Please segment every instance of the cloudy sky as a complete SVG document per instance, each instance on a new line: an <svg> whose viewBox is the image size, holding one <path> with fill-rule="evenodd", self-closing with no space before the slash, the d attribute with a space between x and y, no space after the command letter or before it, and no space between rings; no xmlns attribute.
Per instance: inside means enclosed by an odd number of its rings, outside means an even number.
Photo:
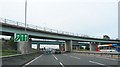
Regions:
<svg viewBox="0 0 120 67"><path fill-rule="evenodd" d="M112 38L117 38L118 36L118 1L120 0L27 0L28 5L27 10L27 23L39 26L46 27L59 30L70 32L83 34L90 35L98 37L102 37L104 35L108 35ZM1 18L5 18L17 21L24 22L24 4L25 0L0 0L0 16Z"/></svg>

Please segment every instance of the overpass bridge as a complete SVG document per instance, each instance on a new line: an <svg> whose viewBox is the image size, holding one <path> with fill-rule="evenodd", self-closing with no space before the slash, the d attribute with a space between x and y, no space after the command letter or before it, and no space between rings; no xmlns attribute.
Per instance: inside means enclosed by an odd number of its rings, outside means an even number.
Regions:
<svg viewBox="0 0 120 67"><path fill-rule="evenodd" d="M73 32L72 34L68 32L65 32L56 30L43 28L36 26L28 24L27 23L26 30L27 30L26 32L29 36L29 38L34 38L45 39L61 40L64 40L65 42L66 47L65 50L67 51L71 51L72 49L72 44L74 44L80 42L88 42L92 43L90 45L90 47L92 47L96 44L105 43L114 43L119 44L120 42L119 40L115 40L111 39L108 40L100 38L95 38L87 36L77 35L73 35ZM2 34L3 35L11 36L14 37L14 34L17 33L25 33L25 24L20 22L10 20L6 19L0 18L0 24L3 26L0 26ZM32 40L30 39L29 42L18 42L18 47L20 52L24 54L24 53L28 53L30 52L30 48L31 48L30 44L32 44ZM25 47L27 48L22 48ZM91 50L92 52L92 49Z"/></svg>
<svg viewBox="0 0 120 67"><path fill-rule="evenodd" d="M63 51L64 51L65 47L65 42L53 41L32 41L32 44L36 44L37 45L37 49L40 50L40 45L59 45L59 49ZM77 44L72 44L72 49L80 50L80 47L83 46L88 46L90 44L86 43L75 43Z"/></svg>
<svg viewBox="0 0 120 67"><path fill-rule="evenodd" d="M65 42L55 41L32 41L32 44L36 44L37 45L42 44L45 45L43 44L48 45L61 45L65 44ZM89 43L75 43L77 44L72 44L75 45L87 45Z"/></svg>

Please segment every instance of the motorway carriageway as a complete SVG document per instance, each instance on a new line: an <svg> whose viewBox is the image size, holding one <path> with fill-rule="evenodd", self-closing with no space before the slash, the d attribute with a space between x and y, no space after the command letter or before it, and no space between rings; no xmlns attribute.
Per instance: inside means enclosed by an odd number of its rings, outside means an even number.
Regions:
<svg viewBox="0 0 120 67"><path fill-rule="evenodd" d="M90 55L81 55L78 53L67 53L63 54L43 54L37 57L31 61L27 63L24 65L22 66L25 67L36 67L34 66L40 67L44 67L42 66L48 67L46 66L50 67L54 66L57 67L72 67L70 66L77 67L119 67L117 66L111 66L114 65L118 65L118 60L114 59L97 57ZM50 66L51 64L52 66Z"/></svg>

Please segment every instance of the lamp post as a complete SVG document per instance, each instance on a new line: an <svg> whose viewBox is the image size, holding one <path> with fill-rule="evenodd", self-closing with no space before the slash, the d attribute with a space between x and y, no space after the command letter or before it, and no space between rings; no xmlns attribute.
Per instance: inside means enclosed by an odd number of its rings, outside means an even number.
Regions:
<svg viewBox="0 0 120 67"><path fill-rule="evenodd" d="M25 32L26 34L26 29L27 17L27 0L25 0Z"/></svg>

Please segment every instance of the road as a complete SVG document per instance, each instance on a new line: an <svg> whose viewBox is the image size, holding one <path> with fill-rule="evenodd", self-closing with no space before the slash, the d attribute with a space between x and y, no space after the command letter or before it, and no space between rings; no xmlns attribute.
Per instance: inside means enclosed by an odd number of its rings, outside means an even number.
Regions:
<svg viewBox="0 0 120 67"><path fill-rule="evenodd" d="M23 67L28 67L39 66L37 67L42 66L42 67L45 66L45 67L48 66L48 67L52 65L52 67L54 66L57 67L55 66L60 67L119 67L115 65L118 65L118 61L115 59L111 59L105 58L97 57L90 55L82 55L78 53L67 53L65 54L43 54L37 57L31 61L25 64ZM116 66L113 66L114 65Z"/></svg>

